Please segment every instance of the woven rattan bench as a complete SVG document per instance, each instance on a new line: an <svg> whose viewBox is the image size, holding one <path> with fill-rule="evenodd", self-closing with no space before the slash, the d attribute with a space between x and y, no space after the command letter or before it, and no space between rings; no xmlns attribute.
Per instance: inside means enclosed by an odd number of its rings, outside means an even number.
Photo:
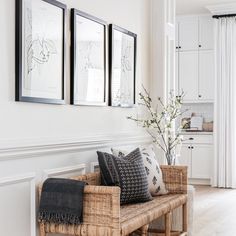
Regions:
<svg viewBox="0 0 236 236"><path fill-rule="evenodd" d="M40 235L44 236L48 233L58 233L67 235L90 236L123 236L132 234L134 232L140 235L144 236L148 235L148 225L154 220L164 215L165 215L165 230L161 232L155 229L149 229L153 234L151 235L166 235L164 236L176 235L187 236L187 167L175 166L161 166L163 173L163 178L169 193L168 195L156 197L151 201L143 203L125 205L120 206L120 187L112 187L100 186L100 173L93 173L72 178L74 179L86 181L89 185L85 187L84 194L83 224L79 225L56 225L52 223L40 223ZM181 206L183 207L183 232L171 232L171 211ZM41 187L39 190L39 195L41 192Z"/></svg>

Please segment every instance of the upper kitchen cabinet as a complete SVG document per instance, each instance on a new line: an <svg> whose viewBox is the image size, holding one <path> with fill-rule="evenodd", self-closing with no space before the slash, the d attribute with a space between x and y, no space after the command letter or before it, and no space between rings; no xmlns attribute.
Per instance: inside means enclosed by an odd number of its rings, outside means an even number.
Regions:
<svg viewBox="0 0 236 236"><path fill-rule="evenodd" d="M185 18L181 18L177 21L178 37L178 41L176 44L176 45L180 51L188 51L197 50L199 46L198 31L198 17L183 17Z"/></svg>
<svg viewBox="0 0 236 236"><path fill-rule="evenodd" d="M176 43L176 89L180 95L182 91L186 94L184 98L184 103L210 103L214 102L214 45L213 20L211 16L204 15L202 16L182 16L177 18Z"/></svg>
<svg viewBox="0 0 236 236"><path fill-rule="evenodd" d="M176 54L176 74L177 74L176 78L178 81L176 88L180 95L183 90L185 93L184 102L189 103L195 103L197 102L202 103L207 102L205 103L210 103L214 101L214 54L213 50L203 50L201 51L194 51L180 52Z"/></svg>
<svg viewBox="0 0 236 236"><path fill-rule="evenodd" d="M179 63L178 69L179 81L178 79L179 89L179 93L180 95L182 91L185 93L184 100L186 102L193 102L197 100L198 98L198 52L194 51L188 51L186 52L179 52L179 56L178 65Z"/></svg>
<svg viewBox="0 0 236 236"><path fill-rule="evenodd" d="M179 47L179 27L178 23L176 23L175 28L175 41L176 51L178 51Z"/></svg>
<svg viewBox="0 0 236 236"><path fill-rule="evenodd" d="M213 102L214 100L214 54L213 50L205 50L199 52L199 72L198 93L198 97L199 101Z"/></svg>
<svg viewBox="0 0 236 236"><path fill-rule="evenodd" d="M213 49L214 45L214 41L213 36L214 38L213 25L213 21L212 17L207 15L202 15L204 16L185 16L179 17L177 18L176 29L176 49L180 51L184 51L205 50L209 50Z"/></svg>
<svg viewBox="0 0 236 236"><path fill-rule="evenodd" d="M200 17L199 18L199 49L202 50L212 50L214 47L214 30L213 21L211 16L202 16Z"/></svg>

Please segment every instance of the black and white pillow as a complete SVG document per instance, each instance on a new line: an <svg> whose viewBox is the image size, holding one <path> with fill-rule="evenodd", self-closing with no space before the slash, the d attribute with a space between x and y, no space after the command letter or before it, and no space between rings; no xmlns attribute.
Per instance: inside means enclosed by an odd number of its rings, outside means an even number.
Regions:
<svg viewBox="0 0 236 236"><path fill-rule="evenodd" d="M143 159L144 164L148 180L148 187L151 194L153 196L163 195L168 193L166 189L165 185L163 181L162 172L158 162L156 159L155 153L152 146L150 144L150 146L142 148L141 147L141 152ZM112 148L111 150L113 154L114 155L118 157L122 157L126 155L127 151L118 150Z"/></svg>
<svg viewBox="0 0 236 236"><path fill-rule="evenodd" d="M119 186L121 189L121 204L143 202L148 201L152 199L148 187L148 182L142 156L139 149L135 149L135 150L128 154L127 156L117 157L111 154L102 152L97 152L99 164L101 172L102 180L102 184L109 186Z"/></svg>

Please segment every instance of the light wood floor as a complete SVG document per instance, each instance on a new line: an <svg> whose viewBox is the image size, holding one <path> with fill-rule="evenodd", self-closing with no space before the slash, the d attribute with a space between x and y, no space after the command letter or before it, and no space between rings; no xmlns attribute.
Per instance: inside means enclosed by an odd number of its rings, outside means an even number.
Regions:
<svg viewBox="0 0 236 236"><path fill-rule="evenodd" d="M194 201L194 236L236 236L236 190L217 189L206 186L195 186L196 190L196 193Z"/></svg>

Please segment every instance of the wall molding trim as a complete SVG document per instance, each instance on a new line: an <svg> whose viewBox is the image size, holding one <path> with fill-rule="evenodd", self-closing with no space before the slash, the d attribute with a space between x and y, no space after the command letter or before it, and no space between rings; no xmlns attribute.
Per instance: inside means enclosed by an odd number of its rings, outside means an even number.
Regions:
<svg viewBox="0 0 236 236"><path fill-rule="evenodd" d="M232 14L236 13L236 3L229 3L225 4L223 4L211 5L205 7L214 15L228 14Z"/></svg>
<svg viewBox="0 0 236 236"><path fill-rule="evenodd" d="M51 169L47 170L44 170L44 175L43 180L47 179L48 178L61 176L67 174L76 172L78 176L79 175L84 175L86 172L86 164L80 164L78 165L68 166L60 168Z"/></svg>
<svg viewBox="0 0 236 236"><path fill-rule="evenodd" d="M0 187L2 187L6 185L11 185L24 182L30 182L30 181L35 179L35 173L29 173L25 174L17 176L6 177L0 178Z"/></svg>
<svg viewBox="0 0 236 236"><path fill-rule="evenodd" d="M100 164L97 162L91 162L90 165L90 172L95 172L95 168Z"/></svg>
<svg viewBox="0 0 236 236"><path fill-rule="evenodd" d="M145 143L150 143L151 139L149 135L142 133L122 133L118 134L109 134L99 135L81 138L82 137L76 137L60 139L57 138L53 139L47 139L43 138L26 140L0 140L0 161L3 161L15 159L30 158L45 155L49 155L66 153L70 153L82 151L98 149L113 146L134 144Z"/></svg>

